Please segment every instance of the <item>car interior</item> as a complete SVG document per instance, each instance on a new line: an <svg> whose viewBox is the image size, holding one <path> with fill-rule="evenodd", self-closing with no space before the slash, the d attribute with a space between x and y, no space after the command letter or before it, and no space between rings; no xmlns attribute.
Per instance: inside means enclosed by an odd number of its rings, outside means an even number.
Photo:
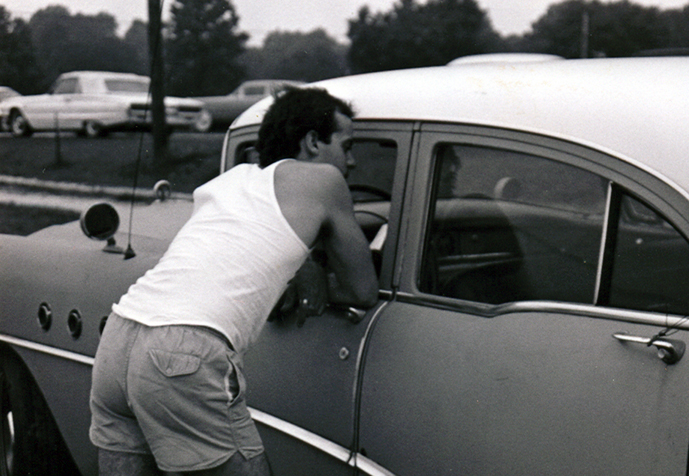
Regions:
<svg viewBox="0 0 689 476"><path fill-rule="evenodd" d="M545 300L593 304L603 229L608 181L594 173L554 160L510 151L457 144L440 144L436 150L436 170L434 194L419 282L420 291L441 296L491 304L499 304L516 301ZM678 286L686 286L689 267L689 244L673 227L647 206L628 195L624 198L619 221L607 302L601 303L625 308L667 312L688 313L689 304Z"/></svg>

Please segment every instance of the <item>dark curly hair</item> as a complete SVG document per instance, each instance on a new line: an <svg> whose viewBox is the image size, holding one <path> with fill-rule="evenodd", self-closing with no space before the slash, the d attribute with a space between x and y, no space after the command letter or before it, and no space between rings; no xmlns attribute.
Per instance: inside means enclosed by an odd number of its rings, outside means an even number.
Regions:
<svg viewBox="0 0 689 476"><path fill-rule="evenodd" d="M336 130L335 112L339 112L351 118L355 115L349 104L331 95L323 89L317 88L299 88L289 87L277 94L274 102L265 115L260 127L256 147L259 154L259 162L261 167L265 167L281 159L296 157L300 150L300 142L311 129L316 132L320 141L330 144L331 136Z"/></svg>

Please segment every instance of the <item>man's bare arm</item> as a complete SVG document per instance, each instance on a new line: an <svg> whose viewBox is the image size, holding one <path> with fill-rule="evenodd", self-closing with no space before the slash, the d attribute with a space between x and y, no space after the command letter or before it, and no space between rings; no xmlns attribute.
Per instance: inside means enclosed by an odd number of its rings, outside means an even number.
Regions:
<svg viewBox="0 0 689 476"><path fill-rule="evenodd" d="M298 161L288 161L279 166L276 171L275 184L276 195L283 214L297 234L307 246L312 247L319 240L328 255L329 268L335 273L336 279L332 282L337 284L330 289L329 298L330 302L351 305L357 307L372 307L377 299L378 283L367 241L354 217L352 199L346 182L341 172L332 165L310 163Z"/></svg>
<svg viewBox="0 0 689 476"><path fill-rule="evenodd" d="M325 218L322 230L323 243L328 257L328 267L334 272L336 280L330 282L329 297L331 302L367 308L376 304L378 292L378 283L368 243L354 216L352 198L343 176L336 171L323 180L322 198L325 209Z"/></svg>

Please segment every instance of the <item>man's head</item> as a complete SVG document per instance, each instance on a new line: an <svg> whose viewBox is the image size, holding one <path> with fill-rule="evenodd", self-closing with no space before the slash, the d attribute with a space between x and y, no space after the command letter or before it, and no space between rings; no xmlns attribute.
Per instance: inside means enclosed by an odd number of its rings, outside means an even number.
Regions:
<svg viewBox="0 0 689 476"><path fill-rule="evenodd" d="M296 158L319 161L336 162L341 161L340 150L346 155L351 144L352 118L354 114L350 106L341 100L332 96L323 89L313 88L290 88L278 95L266 114L260 127L257 145L261 168L285 158Z"/></svg>

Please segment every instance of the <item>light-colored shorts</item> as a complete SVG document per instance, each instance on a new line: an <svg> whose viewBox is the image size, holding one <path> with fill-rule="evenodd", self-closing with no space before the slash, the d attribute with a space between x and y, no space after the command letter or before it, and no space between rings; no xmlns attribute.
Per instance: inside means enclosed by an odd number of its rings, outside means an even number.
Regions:
<svg viewBox="0 0 689 476"><path fill-rule="evenodd" d="M239 356L233 351L226 339L214 330L192 326L173 326L149 327L113 314L109 316L95 358L90 404L92 415L90 437L93 444L106 450L153 455L159 468L164 471L179 472L207 469L221 465L237 452L248 459L263 453L262 441L248 411L244 397L245 381Z"/></svg>

